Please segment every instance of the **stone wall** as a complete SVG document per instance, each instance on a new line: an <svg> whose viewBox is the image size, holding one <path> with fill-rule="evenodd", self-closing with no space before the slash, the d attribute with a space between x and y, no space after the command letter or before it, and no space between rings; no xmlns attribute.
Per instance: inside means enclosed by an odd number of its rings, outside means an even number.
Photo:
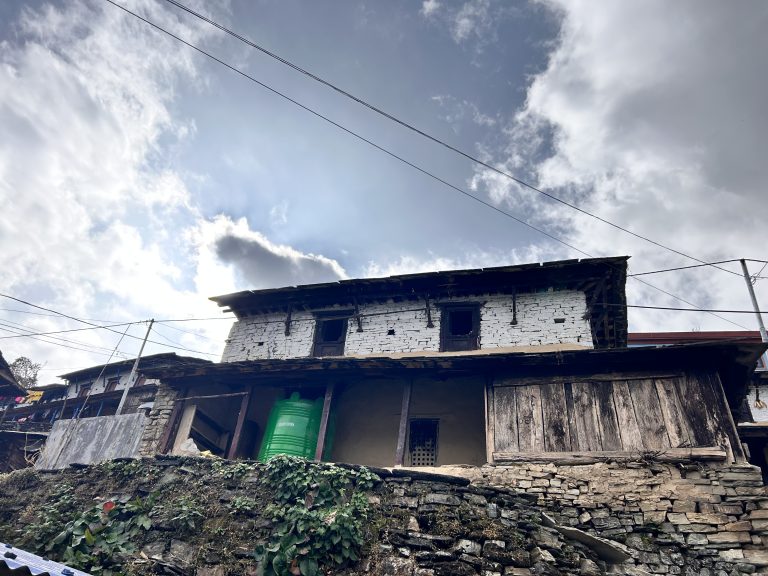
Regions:
<svg viewBox="0 0 768 576"><path fill-rule="evenodd" d="M511 295L483 295L475 297L447 299L431 303L431 314L434 327L428 328L425 304L421 301L360 305L363 332L357 332L357 323L350 319L345 344L345 355L431 351L440 351L440 312L437 303L481 302L480 349L491 349L501 347L569 343L593 347L589 320L585 318L586 300L583 292L564 290L517 295L517 324L513 325L512 300ZM311 355L314 337L314 316L309 312L292 313L290 335L285 335L285 314L270 314L248 317L233 323L221 362L261 359L306 357Z"/></svg>
<svg viewBox="0 0 768 576"><path fill-rule="evenodd" d="M139 454L142 456L151 456L161 450L160 441L169 423L174 404L178 396L178 392L174 389L159 382L152 409L149 414L139 446Z"/></svg>
<svg viewBox="0 0 768 576"><path fill-rule="evenodd" d="M557 466L550 464L519 463L513 466L443 467L441 471L460 475L472 480L473 484L503 487L535 497L538 503L548 509L557 522L625 543L636 561L644 570L656 574L721 574L721 562L734 562L743 573L752 573L756 566L768 575L768 491L762 482L760 469L750 465L726 465L698 463L672 464L639 460L632 462L620 462L573 466Z"/></svg>
<svg viewBox="0 0 768 576"><path fill-rule="evenodd" d="M456 468L452 470L474 479L428 474L418 469L374 470L384 480L367 496L374 510L368 526L365 555L357 565L336 574L368 574L372 576L529 576L535 574L671 574L717 576L768 574L768 554L763 539L768 536L768 496L754 469L747 466L679 466L642 461L595 465L561 467L527 464L510 467ZM154 495L157 506L150 530L137 536L135 552L125 557L131 575L153 574L158 567L171 573L201 576L251 575L258 567L252 550L270 534L271 520L263 511L272 498L260 482L262 464L195 458L160 457L43 474L30 471L0 477L0 540L23 547L25 527L38 523L54 495L64 486L70 486L73 512L112 498ZM180 526L172 518L189 508L200 511L193 531Z"/></svg>

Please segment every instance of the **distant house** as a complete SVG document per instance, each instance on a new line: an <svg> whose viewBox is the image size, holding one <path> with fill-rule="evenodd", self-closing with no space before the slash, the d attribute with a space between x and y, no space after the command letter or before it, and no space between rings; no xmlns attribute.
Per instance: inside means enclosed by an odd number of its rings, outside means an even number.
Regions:
<svg viewBox="0 0 768 576"><path fill-rule="evenodd" d="M144 375L144 371L151 368L168 368L206 364L210 362L198 358L178 356L172 352L147 356L140 359L135 382L131 385L129 378L135 360L128 360L91 367L61 375L66 382L34 386L24 393L30 394L23 402L12 405L0 414L0 434L15 434L19 442L5 455L0 450L0 472L28 466L34 462L49 437L56 442L64 463L69 458L85 458L84 443L95 442L99 445L90 452L95 459L102 453L124 455L115 449L129 450L126 455L132 455L131 446L140 440L121 437L116 433L122 426L120 419L113 419L126 387L130 387L122 413L130 417L122 420L128 425L129 433L141 435L144 423L141 419L130 418L141 410L147 412L152 409L158 382ZM114 442L115 446L100 445L102 441ZM87 421L100 418L94 425ZM69 445L60 447L62 441ZM68 430L80 430L74 434Z"/></svg>
<svg viewBox="0 0 768 576"><path fill-rule="evenodd" d="M9 365L0 352L0 473L27 466L27 457L34 450L39 449L39 438L32 438L32 448L26 435L21 433L12 426L3 424L9 408L14 405L17 397L26 396L27 392L17 381Z"/></svg>
<svg viewBox="0 0 768 576"><path fill-rule="evenodd" d="M42 396L38 401L18 406L8 412L5 420L21 420L40 422L53 422L60 419L82 418L114 415L128 382L128 380L135 360L131 359L104 365L98 365L60 375L66 383L35 386L29 390L41 392ZM137 411L140 405L150 409L157 387L157 380L146 378L144 371L151 368L169 368L210 363L199 358L179 356L174 353L164 353L141 357L136 380L130 390L123 413L132 413Z"/></svg>
<svg viewBox="0 0 768 576"><path fill-rule="evenodd" d="M17 381L9 365L0 352L0 398L22 396L26 394L25 390Z"/></svg>

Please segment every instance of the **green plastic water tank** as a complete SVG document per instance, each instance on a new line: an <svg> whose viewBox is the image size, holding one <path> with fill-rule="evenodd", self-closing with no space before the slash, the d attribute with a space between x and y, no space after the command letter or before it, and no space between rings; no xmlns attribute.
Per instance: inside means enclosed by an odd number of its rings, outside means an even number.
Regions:
<svg viewBox="0 0 768 576"><path fill-rule="evenodd" d="M270 458L278 454L283 454L308 458L314 458L317 445L323 402L321 398L315 401L300 398L299 393L295 392L287 399L276 401L270 413L259 453L259 460L265 462Z"/></svg>

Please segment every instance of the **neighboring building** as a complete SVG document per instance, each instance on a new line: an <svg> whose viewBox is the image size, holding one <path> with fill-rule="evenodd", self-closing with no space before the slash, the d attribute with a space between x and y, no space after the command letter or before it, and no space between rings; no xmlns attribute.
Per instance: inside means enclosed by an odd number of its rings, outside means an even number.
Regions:
<svg viewBox="0 0 768 576"><path fill-rule="evenodd" d="M4 425L3 421L9 407L15 404L17 398L26 397L27 391L17 381L10 367L0 352L0 473L11 471L28 465L28 460L39 447L42 439L36 435L30 436L24 432L19 431L15 426Z"/></svg>
<svg viewBox="0 0 768 576"><path fill-rule="evenodd" d="M39 393L34 402L23 402L8 410L5 421L51 422L61 419L82 418L114 415L126 387L135 360L131 359L104 365L99 365L60 375L67 382L63 384L56 383L31 387L28 392ZM211 363L200 358L179 356L174 353L164 353L145 356L140 359L136 381L129 392L123 413L134 413L143 405L150 409L157 387L157 381L144 377L144 371L151 368L169 368Z"/></svg>
<svg viewBox="0 0 768 576"><path fill-rule="evenodd" d="M0 352L0 406L2 403L2 398L12 398L18 396L22 396L26 394L25 389L17 382L9 365Z"/></svg>
<svg viewBox="0 0 768 576"><path fill-rule="evenodd" d="M29 466L36 462L49 437L57 441L61 439L70 445L68 451L63 452L64 463L69 454L81 459L90 454L95 459L101 454L126 455L121 452L110 452L111 448L104 443L122 444L121 450L131 446L130 438L117 434L123 427L113 418L129 379L134 360L128 360L105 365L95 366L62 375L66 383L39 385L24 391L25 396L0 413L0 437L14 438L13 445L7 440L5 451L0 446L0 472L13 470ZM177 356L174 352L147 356L140 359L136 381L129 391L123 411L126 416L126 433L141 436L144 421L135 415L141 410L147 412L152 408L158 381L144 377L144 370L151 368L169 368L211 363L198 358ZM84 447L87 442L104 444L90 452ZM70 431L70 423L79 431L74 436Z"/></svg>

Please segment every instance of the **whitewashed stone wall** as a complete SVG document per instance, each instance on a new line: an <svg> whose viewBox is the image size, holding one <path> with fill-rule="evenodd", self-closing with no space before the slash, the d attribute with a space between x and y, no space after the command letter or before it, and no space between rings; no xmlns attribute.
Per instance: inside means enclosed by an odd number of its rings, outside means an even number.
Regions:
<svg viewBox="0 0 768 576"><path fill-rule="evenodd" d="M71 382L67 388L66 394L66 398L72 398L77 397L83 385L91 384L91 394L99 394L105 392L108 384L108 381L115 377L119 377L119 381L116 390L123 390L127 385L130 374L130 367L126 371L118 373L107 373L97 380L92 378L87 378ZM156 385L159 380L151 379L147 379L145 383L148 385L152 384Z"/></svg>
<svg viewBox="0 0 768 576"><path fill-rule="evenodd" d="M585 318L586 300L584 293L576 291L549 291L517 295L517 325L512 325L512 299L510 295L492 295L447 299L432 303L433 328L427 328L427 316L424 303L417 301L365 305L360 307L363 332L358 332L357 322L350 318L345 347L345 355L428 351L439 351L441 313L437 303L481 302L480 349L490 349L502 347L571 343L593 347L589 319ZM311 312L293 313L289 337L285 335L285 314L271 314L248 317L233 323L221 362L261 359L306 357L311 355L314 338L315 319Z"/></svg>

